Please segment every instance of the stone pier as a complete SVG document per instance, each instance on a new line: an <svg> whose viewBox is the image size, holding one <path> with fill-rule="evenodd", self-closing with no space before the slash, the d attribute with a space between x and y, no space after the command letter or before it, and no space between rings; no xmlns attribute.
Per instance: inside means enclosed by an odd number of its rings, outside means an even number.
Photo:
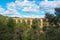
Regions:
<svg viewBox="0 0 60 40"><path fill-rule="evenodd" d="M30 27L31 29L32 21L34 18L15 18L13 19L16 20L16 24L17 23L19 19L22 24L23 19L24 19L27 24L28 19L30 22ZM44 24L43 26L44 21L43 23L44 18L38 18L40 21L39 26L41 30L41 32L43 32L43 28ZM50 25L49 24L48 21L48 19L46 19L47 23L46 21L46 26Z"/></svg>

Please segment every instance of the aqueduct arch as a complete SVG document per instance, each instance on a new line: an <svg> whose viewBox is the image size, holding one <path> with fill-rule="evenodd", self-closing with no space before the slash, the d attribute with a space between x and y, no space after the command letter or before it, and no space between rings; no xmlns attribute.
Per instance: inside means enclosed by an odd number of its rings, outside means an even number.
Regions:
<svg viewBox="0 0 60 40"><path fill-rule="evenodd" d="M30 22L30 27L31 29L32 21L32 20L36 18L14 18L12 19L16 20L16 24L17 23L19 19L22 24L23 19L24 19L27 24L28 19ZM39 26L41 30L42 32L43 30L43 28L44 24L43 26L44 21L43 23L44 18L37 18L40 20L39 24L40 22ZM46 26L49 26L48 19L44 19L46 20Z"/></svg>

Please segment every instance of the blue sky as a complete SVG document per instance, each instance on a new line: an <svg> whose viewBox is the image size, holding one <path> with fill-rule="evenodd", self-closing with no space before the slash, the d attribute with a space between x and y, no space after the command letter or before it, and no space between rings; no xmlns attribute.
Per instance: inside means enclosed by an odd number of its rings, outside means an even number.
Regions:
<svg viewBox="0 0 60 40"><path fill-rule="evenodd" d="M11 17L16 17L29 18L43 18L44 17L46 12L48 12L52 14L54 14L55 11L54 8L59 7L60 7L60 0L0 0L0 14L3 15Z"/></svg>

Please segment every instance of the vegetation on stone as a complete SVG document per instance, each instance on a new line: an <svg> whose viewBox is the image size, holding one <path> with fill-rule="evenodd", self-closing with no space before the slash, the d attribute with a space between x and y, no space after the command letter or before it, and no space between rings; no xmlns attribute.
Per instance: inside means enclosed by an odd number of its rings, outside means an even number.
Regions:
<svg viewBox="0 0 60 40"><path fill-rule="evenodd" d="M45 26L46 20L44 20L43 32L39 32L42 30L40 30L40 26L39 22L40 22L38 18L32 20L32 24L30 29L30 21L28 19L27 24L23 18L22 24L19 19L17 23L16 24L16 20L13 19L13 18L0 15L0 40L60 40L60 8L55 8L55 12L56 10L55 14L52 14L46 13L45 18L48 19L49 24L48 28L46 24ZM15 18L16 18L16 17L15 16Z"/></svg>

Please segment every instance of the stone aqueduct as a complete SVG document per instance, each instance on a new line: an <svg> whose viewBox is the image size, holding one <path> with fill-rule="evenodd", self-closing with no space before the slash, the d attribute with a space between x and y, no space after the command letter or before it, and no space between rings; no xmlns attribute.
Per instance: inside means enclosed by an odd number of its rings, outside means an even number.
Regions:
<svg viewBox="0 0 60 40"><path fill-rule="evenodd" d="M17 22L15 23L17 23L19 19L22 24L23 19L24 19L27 24L28 19L30 22L30 27L32 24L32 20L36 18L12 18ZM44 21L43 23L44 18L38 18L40 21L40 28L43 29L43 25ZM50 25L49 24L47 19L45 19L46 21L46 26Z"/></svg>

